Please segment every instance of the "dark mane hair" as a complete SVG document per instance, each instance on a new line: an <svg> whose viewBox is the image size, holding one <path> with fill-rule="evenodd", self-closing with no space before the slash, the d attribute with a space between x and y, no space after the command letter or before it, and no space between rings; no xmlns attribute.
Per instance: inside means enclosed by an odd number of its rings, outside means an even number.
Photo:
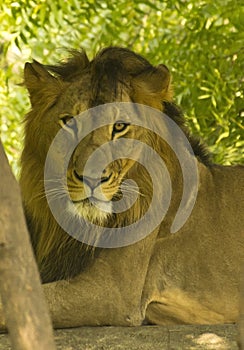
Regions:
<svg viewBox="0 0 244 350"><path fill-rule="evenodd" d="M212 157L207 148L197 136L191 135L186 125L184 116L182 112L177 105L171 102L163 102L164 106L164 113L176 122L177 125L183 130L189 141L195 155L198 159L198 160L209 167L212 163Z"/></svg>

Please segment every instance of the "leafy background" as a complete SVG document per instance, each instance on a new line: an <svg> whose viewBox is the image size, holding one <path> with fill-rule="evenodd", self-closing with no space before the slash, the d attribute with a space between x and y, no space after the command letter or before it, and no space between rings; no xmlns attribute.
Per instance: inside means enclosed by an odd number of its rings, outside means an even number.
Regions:
<svg viewBox="0 0 244 350"><path fill-rule="evenodd" d="M193 133L198 135L205 141L213 155L216 162L224 164L243 163L244 108L243 101L244 12L243 2L238 0L203 0L149 1L111 0L104 1L88 0L84 1L74 0L30 0L10 1L6 0L0 4L0 59L2 68L0 74L0 135L15 173L18 173L18 161L22 145L22 119L30 107L27 94L24 88L18 85L22 79L24 62L33 58L41 62L50 64L67 57L67 49L84 47L90 58L101 48L108 45L119 45L131 48L145 57L155 64L164 63L170 68L173 78L176 102L181 106L186 116L188 125Z"/></svg>

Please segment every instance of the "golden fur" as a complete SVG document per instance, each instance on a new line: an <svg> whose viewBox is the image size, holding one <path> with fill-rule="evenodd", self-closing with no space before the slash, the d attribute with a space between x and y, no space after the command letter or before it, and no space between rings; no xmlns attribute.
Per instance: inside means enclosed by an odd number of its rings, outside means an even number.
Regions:
<svg viewBox="0 0 244 350"><path fill-rule="evenodd" d="M102 51L90 62L84 52L74 52L68 62L55 66L45 67L37 62L27 63L25 69L25 84L30 94L32 109L25 119L25 142L21 162L20 184L27 221L43 282L53 282L43 285L55 327L69 327L85 325L137 325L146 322L157 324L184 323L210 323L235 322L238 314L238 302L240 267L244 254L243 222L240 209L243 198L241 194L241 180L243 184L243 169L239 167L223 167L210 164L207 154L198 141L188 135L181 113L173 103L169 71L163 64L155 67L143 58L129 50L110 46ZM182 178L178 162L169 146L148 130L141 133L140 128L129 126L123 131L123 137L137 138L152 147L164 160L170 173L173 190L171 205L164 220L158 228L144 239L128 247L112 249L95 249L72 238L57 224L50 211L45 197L43 176L45 160L52 140L61 127L66 127L63 117L76 115L92 107L114 101L133 102L147 105L165 112L181 127L190 141L197 159L200 179L197 201L190 217L182 228L175 234L170 234L170 227L180 202L182 193ZM149 208L152 192L152 183L145 169L135 162L126 159L113 162L106 170L101 188L106 197L110 199L120 195L120 184L122 179L131 178L137 182L140 193L135 204L124 213L102 215L99 210L83 202L78 206L79 214L103 226L122 227L140 218ZM111 127L107 126L98 131L90 138L78 145L69 164L68 175L68 188L72 200L85 200L84 184L76 175L82 175L83 165L93 148L111 140Z"/></svg>

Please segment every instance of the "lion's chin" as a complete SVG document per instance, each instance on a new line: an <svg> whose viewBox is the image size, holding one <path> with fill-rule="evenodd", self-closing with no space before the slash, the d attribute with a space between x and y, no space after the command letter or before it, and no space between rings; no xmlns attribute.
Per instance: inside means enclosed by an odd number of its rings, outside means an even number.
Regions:
<svg viewBox="0 0 244 350"><path fill-rule="evenodd" d="M95 224L103 225L111 214L112 214L112 202L110 201L107 202L103 201L99 201L94 199L90 200L91 199L85 199L85 200L75 203L73 203L76 211L78 215L86 220Z"/></svg>

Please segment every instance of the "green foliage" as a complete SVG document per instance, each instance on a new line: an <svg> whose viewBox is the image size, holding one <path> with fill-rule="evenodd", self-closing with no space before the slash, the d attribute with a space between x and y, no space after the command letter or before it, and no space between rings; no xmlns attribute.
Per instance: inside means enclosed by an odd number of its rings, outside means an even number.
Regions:
<svg viewBox="0 0 244 350"><path fill-rule="evenodd" d="M243 29L244 7L239 0L191 0L164 1L150 0L146 1L114 0L99 1L95 0L80 1L76 0L22 0L17 2L6 0L0 6L0 19L1 31L0 36L1 54L0 58L2 66L0 86L0 134L15 171L18 167L17 162L21 148L21 120L30 107L23 87L16 85L21 82L24 62L33 58L45 63L53 63L66 57L66 49L83 47L91 58L102 47L109 45L119 45L128 47L143 55L155 64L162 63L166 64L172 72L176 102L181 105L186 115L189 126L193 133L201 136L214 154L215 162L229 164L243 161L242 149L243 145L243 68L242 64L244 55L243 42Z"/></svg>

